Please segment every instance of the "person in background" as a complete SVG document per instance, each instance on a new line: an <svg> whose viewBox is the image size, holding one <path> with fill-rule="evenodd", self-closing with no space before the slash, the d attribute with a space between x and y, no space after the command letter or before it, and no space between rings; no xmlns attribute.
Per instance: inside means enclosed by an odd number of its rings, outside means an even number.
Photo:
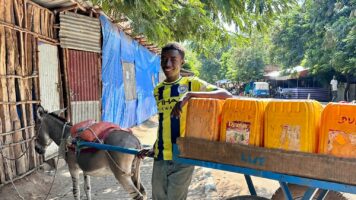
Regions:
<svg viewBox="0 0 356 200"><path fill-rule="evenodd" d="M334 102L337 100L338 94L337 96L338 86L338 80L337 82L336 78L334 74L333 78L330 83L331 87L332 98L332 102Z"/></svg>
<svg viewBox="0 0 356 200"><path fill-rule="evenodd" d="M161 67L166 77L165 81L161 82L155 87L154 92L158 110L159 120L157 139L154 145L153 149L144 149L139 152L138 157L143 158L146 156L154 156L152 179L152 200L183 200L187 198L188 188L192 178L194 166L177 163L172 159L172 148L178 137L184 137L185 133L186 115L186 105L190 98L211 98L224 99L232 97L230 93L223 89L218 88L196 77L181 77L180 72L181 68L184 63L185 49L177 43L170 43L162 48L161 59ZM190 124L195 122L186 122Z"/></svg>

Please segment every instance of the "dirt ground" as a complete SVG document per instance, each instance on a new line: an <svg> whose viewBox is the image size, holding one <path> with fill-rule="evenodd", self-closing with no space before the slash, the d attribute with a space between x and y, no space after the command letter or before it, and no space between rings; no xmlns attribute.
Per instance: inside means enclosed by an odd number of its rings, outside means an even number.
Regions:
<svg viewBox="0 0 356 200"><path fill-rule="evenodd" d="M45 199L48 194L47 199L56 200L73 200L71 188L71 179L64 161L59 159L57 171L45 164L39 170L28 176L11 184L6 185L0 188L0 200L12 200L21 199L30 200ZM245 182L244 176L240 174L198 167L196 167L191 185L189 189L188 199L192 200L201 199L218 200L239 195L249 195L248 188ZM127 193L122 189L113 176L107 177L92 177L91 181L92 189L92 199L106 200L119 199L130 199ZM153 117L141 125L133 128L134 133L142 142L142 144L152 145L155 140L158 123L157 117ZM252 177L258 195L263 197L270 198L279 186L279 182L256 177ZM148 199L151 199L151 177L153 160L147 157L143 163L141 174L141 178L148 194ZM86 198L81 184L81 192L82 200ZM356 196L345 194L350 200L354 199L356 200Z"/></svg>

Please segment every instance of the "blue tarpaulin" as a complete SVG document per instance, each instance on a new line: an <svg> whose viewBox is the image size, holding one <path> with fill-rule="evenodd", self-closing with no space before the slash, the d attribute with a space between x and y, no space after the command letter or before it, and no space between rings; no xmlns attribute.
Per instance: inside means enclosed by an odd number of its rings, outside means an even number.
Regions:
<svg viewBox="0 0 356 200"><path fill-rule="evenodd" d="M146 49L121 31L104 16L100 16L102 27L103 40L102 53L102 83L103 87L102 98L102 120L118 124L125 129L141 123L156 113L157 111L155 100L153 96L153 88L158 82L158 76L160 64L160 58ZM133 63L135 67L136 81L136 94L137 98L128 102L125 98L123 75L122 62Z"/></svg>

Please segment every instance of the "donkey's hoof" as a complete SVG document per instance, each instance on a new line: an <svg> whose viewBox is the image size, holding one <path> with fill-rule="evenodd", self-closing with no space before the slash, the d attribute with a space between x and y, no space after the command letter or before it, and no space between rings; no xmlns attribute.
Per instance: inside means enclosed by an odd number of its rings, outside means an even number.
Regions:
<svg viewBox="0 0 356 200"><path fill-rule="evenodd" d="M133 199L137 200L147 200L147 196L145 195L143 196L141 195L136 198Z"/></svg>

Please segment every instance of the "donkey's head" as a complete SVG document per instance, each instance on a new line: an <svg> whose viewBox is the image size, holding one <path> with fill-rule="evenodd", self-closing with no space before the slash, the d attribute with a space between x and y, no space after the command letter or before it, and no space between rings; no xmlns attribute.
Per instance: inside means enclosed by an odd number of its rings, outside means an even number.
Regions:
<svg viewBox="0 0 356 200"><path fill-rule="evenodd" d="M58 145L57 139L59 142L61 135L57 133L63 128L63 124L65 124L65 123L64 119L61 119L58 115L66 109L64 109L56 111L50 113L44 109L41 105L39 105L36 112L37 113L38 125L36 141L35 148L36 152L40 154L44 154L46 150L47 147L55 140Z"/></svg>

